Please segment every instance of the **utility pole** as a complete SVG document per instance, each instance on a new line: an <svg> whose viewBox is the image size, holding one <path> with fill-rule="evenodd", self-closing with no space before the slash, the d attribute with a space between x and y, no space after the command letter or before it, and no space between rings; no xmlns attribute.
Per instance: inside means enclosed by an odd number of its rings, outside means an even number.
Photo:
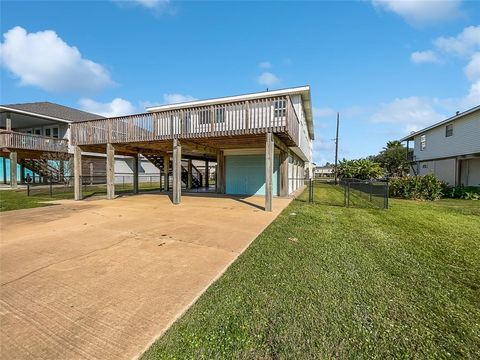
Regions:
<svg viewBox="0 0 480 360"><path fill-rule="evenodd" d="M339 126L339 113L337 112L336 130L335 147L335 166L334 170L335 184L338 184L337 174L338 156L338 144Z"/></svg>

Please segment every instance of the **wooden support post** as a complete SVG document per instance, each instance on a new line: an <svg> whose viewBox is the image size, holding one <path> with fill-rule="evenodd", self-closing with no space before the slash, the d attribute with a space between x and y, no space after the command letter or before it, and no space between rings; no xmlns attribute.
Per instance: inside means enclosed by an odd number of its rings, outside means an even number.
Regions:
<svg viewBox="0 0 480 360"><path fill-rule="evenodd" d="M109 142L107 145L107 156L106 160L107 162L106 166L107 178L107 199L114 199L115 195L115 171L114 167L115 163L115 151L113 145Z"/></svg>
<svg viewBox="0 0 480 360"><path fill-rule="evenodd" d="M187 183L187 187L188 189L192 189L193 185L193 177L192 170L193 172L192 160L190 159L188 159L188 163L187 170L188 174Z"/></svg>
<svg viewBox="0 0 480 360"><path fill-rule="evenodd" d="M14 189L18 188L17 179L17 152L10 152L10 187Z"/></svg>
<svg viewBox="0 0 480 360"><path fill-rule="evenodd" d="M83 198L82 193L82 159L81 148L77 145L78 146L74 146L74 158L73 162L74 168L74 200L80 200Z"/></svg>
<svg viewBox="0 0 480 360"><path fill-rule="evenodd" d="M205 187L208 188L209 186L209 162L207 159L205 162Z"/></svg>
<svg viewBox="0 0 480 360"><path fill-rule="evenodd" d="M220 149L217 153L217 160L216 181L216 192L220 194L224 194L225 192L225 162L224 151Z"/></svg>
<svg viewBox="0 0 480 360"><path fill-rule="evenodd" d="M6 113L6 129L7 131L11 131L12 130L11 121L11 117L10 113Z"/></svg>
<svg viewBox="0 0 480 360"><path fill-rule="evenodd" d="M137 153L133 158L133 190L134 194L138 194L139 192L139 167L140 163L139 160L139 156Z"/></svg>
<svg viewBox="0 0 480 360"><path fill-rule="evenodd" d="M174 204L181 204L181 145L178 139L174 137L173 144L173 201Z"/></svg>
<svg viewBox="0 0 480 360"><path fill-rule="evenodd" d="M266 159L265 167L266 173L265 180L265 211L272 212L273 183L273 176L274 154L274 146L273 135L270 131L266 135L266 150L265 152L266 156L265 161Z"/></svg>
<svg viewBox="0 0 480 360"><path fill-rule="evenodd" d="M170 156L168 155L164 155L163 164L164 185L164 188L162 188L166 191L169 191L169 180L170 162Z"/></svg>
<svg viewBox="0 0 480 360"><path fill-rule="evenodd" d="M286 197L289 195L288 192L288 152L284 151L281 151L280 154L280 196L282 197Z"/></svg>

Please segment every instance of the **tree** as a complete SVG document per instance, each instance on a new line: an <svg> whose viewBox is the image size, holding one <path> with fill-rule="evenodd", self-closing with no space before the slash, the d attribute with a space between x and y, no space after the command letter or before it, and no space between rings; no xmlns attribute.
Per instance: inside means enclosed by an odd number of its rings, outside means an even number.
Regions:
<svg viewBox="0 0 480 360"><path fill-rule="evenodd" d="M384 173L382 169L378 164L368 159L348 160L344 159L339 162L337 169L337 175L343 178L353 178L365 180L370 179L378 178L382 177Z"/></svg>
<svg viewBox="0 0 480 360"><path fill-rule="evenodd" d="M375 157L375 161L383 168L388 176L402 176L408 173L408 168L409 166L406 155L406 147L399 141L395 140L393 141L389 141L380 153Z"/></svg>

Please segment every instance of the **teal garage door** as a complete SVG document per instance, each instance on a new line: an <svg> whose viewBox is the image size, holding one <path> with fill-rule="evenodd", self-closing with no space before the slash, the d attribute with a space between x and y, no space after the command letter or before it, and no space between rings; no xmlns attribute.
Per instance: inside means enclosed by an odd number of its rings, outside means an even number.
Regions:
<svg viewBox="0 0 480 360"><path fill-rule="evenodd" d="M265 195L265 155L232 155L225 157L226 171L225 177L227 194L250 195ZM278 189L279 159L277 155L275 155L274 163L273 184L273 195L278 196Z"/></svg>

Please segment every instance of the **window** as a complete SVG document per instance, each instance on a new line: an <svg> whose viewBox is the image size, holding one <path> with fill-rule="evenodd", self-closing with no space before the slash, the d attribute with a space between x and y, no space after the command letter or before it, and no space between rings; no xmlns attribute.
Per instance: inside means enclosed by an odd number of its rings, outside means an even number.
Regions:
<svg viewBox="0 0 480 360"><path fill-rule="evenodd" d="M208 109L204 110L199 111L199 123L204 125L205 124L210 124L211 122L211 111ZM216 123L221 123L225 122L225 108L216 108L214 114L215 112L215 116L213 120Z"/></svg>
<svg viewBox="0 0 480 360"><path fill-rule="evenodd" d="M216 111L216 117L215 121L218 123L222 123L225 122L225 108L217 108Z"/></svg>
<svg viewBox="0 0 480 360"><path fill-rule="evenodd" d="M45 128L45 136L50 137L51 135L51 128Z"/></svg>
<svg viewBox="0 0 480 360"><path fill-rule="evenodd" d="M210 122L210 111L208 110L203 110L199 111L199 123L202 124L209 124Z"/></svg>
<svg viewBox="0 0 480 360"><path fill-rule="evenodd" d="M428 164L424 164L423 163L422 168L427 169L428 168Z"/></svg>
<svg viewBox="0 0 480 360"><path fill-rule="evenodd" d="M446 130L445 136L448 137L453 136L453 124L448 124L450 125L446 125L445 131Z"/></svg>
<svg viewBox="0 0 480 360"><path fill-rule="evenodd" d="M51 130L53 130L53 137L58 139L59 137L59 128L57 127L55 127Z"/></svg>
<svg viewBox="0 0 480 360"><path fill-rule="evenodd" d="M286 115L286 100L276 100L274 104L274 117L282 117Z"/></svg>
<svg viewBox="0 0 480 360"><path fill-rule="evenodd" d="M421 135L420 140L420 151L424 151L426 148L426 135Z"/></svg>

